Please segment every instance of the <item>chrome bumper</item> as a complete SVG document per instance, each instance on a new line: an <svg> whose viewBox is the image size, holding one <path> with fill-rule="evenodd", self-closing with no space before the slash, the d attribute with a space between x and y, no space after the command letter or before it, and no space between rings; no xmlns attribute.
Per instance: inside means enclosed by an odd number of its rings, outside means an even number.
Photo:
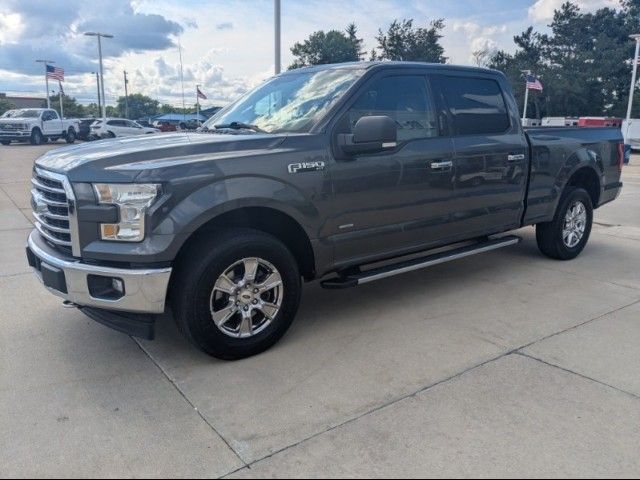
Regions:
<svg viewBox="0 0 640 480"><path fill-rule="evenodd" d="M165 299L172 268L150 269L127 269L106 267L87 264L77 260L70 260L59 257L41 247L37 241L38 231L33 231L29 236L27 247L37 259L36 264L32 266L45 287L52 293L77 305L94 307L103 309L142 313L163 313L165 306ZM117 299L100 298L90 295L88 275L118 278L124 283L124 295ZM43 277L43 268L49 272L57 270L63 272L62 285L47 285L47 281ZM66 292L62 291L66 283Z"/></svg>

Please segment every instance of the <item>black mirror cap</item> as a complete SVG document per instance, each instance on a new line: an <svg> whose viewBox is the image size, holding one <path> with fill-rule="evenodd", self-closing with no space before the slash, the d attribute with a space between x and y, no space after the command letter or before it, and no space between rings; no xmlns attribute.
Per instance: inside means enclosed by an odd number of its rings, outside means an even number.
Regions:
<svg viewBox="0 0 640 480"><path fill-rule="evenodd" d="M356 123L353 130L353 140L355 144L364 143L378 142L385 143L393 143L397 142L397 126L394 120L387 116L363 116Z"/></svg>

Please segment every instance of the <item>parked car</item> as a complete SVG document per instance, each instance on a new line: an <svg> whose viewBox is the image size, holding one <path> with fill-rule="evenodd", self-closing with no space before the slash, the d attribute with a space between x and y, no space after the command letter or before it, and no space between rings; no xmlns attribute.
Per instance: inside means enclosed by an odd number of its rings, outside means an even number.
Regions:
<svg viewBox="0 0 640 480"><path fill-rule="evenodd" d="M174 132L178 130L177 125L173 124L169 122L157 121L155 121L152 126L162 132Z"/></svg>
<svg viewBox="0 0 640 480"><path fill-rule="evenodd" d="M9 145L12 141L21 142L29 142L34 145L38 145L48 140L55 141L61 138L65 139L69 143L74 143L77 137L77 133L79 129L79 123L77 119L61 119L56 111L52 109L46 109L28 108L26 109L19 109L6 118L0 118L0 143L3 145Z"/></svg>
<svg viewBox="0 0 640 480"><path fill-rule="evenodd" d="M143 127L136 122L127 119L115 118L97 119L91 126L91 134L96 137L101 138L125 137L157 133L161 130L154 128Z"/></svg>
<svg viewBox="0 0 640 480"><path fill-rule="evenodd" d="M216 114L196 133L177 133L49 151L35 162L33 202L36 227L28 239L27 259L47 288L92 318L119 331L152 339L155 317L170 306L180 330L194 345L216 358L237 359L266 350L282 337L294 319L302 293L301 282L317 280L328 289L347 288L519 243L520 238L506 232L533 224L541 253L558 260L571 260L583 252L591 231L594 209L613 200L620 194L623 146L620 128L522 128L515 100L505 75L493 70L422 63L375 62L320 66L291 70L272 78Z"/></svg>
<svg viewBox="0 0 640 480"><path fill-rule="evenodd" d="M91 125L97 120L94 118L84 118L79 120L79 125L78 138L81 140L89 140L91 135Z"/></svg>

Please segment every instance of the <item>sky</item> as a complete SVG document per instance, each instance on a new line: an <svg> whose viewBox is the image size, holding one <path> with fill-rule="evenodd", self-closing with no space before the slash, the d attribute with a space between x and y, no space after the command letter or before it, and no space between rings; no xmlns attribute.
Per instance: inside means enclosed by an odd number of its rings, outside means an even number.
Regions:
<svg viewBox="0 0 640 480"><path fill-rule="evenodd" d="M82 34L87 31L99 31L113 34L115 38L103 40L106 97L110 105L124 93L123 70L128 71L129 93L142 93L175 106L182 106L180 74L180 44L182 53L184 86L187 106L195 103L195 85L200 84L208 99L200 102L203 107L227 104L274 73L273 0L110 0L99 2L80 0L0 0L0 93L45 96L43 65L35 63L35 59L50 59L65 70L66 80L63 86L65 93L86 104L97 100L95 72L97 68L97 40ZM442 42L450 64L472 64L472 51L485 47L514 51L513 37L531 25L540 30L546 30L554 12L565 0L282 0L282 63L284 68L292 63L291 46L317 30L343 29L351 22L355 22L368 52L376 45L375 36L379 28L385 29L393 19L414 18L414 25L426 26L433 19L444 18L446 25ZM617 7L619 0L574 0L586 12L605 6ZM50 83L50 90L59 88Z"/></svg>

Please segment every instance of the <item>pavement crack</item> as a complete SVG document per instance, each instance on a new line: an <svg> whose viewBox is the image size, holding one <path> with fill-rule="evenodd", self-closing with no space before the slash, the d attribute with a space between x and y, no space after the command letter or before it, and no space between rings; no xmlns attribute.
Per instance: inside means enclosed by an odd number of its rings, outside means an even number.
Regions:
<svg viewBox="0 0 640 480"><path fill-rule="evenodd" d="M200 411L197 407L185 394L178 386L175 382L156 360L142 345L135 337L130 337L140 349L151 361L184 400L198 415L202 420L226 445L234 454L243 465L239 470L249 466L245 460L241 456L231 445L230 443L216 428Z"/></svg>
<svg viewBox="0 0 640 480"><path fill-rule="evenodd" d="M542 359L527 353L518 351L513 353L515 354L539 362L543 364L563 371L567 373L575 375L579 377L601 385L609 388L632 397L640 401L640 395L628 391L599 380L561 366L556 364L551 363Z"/></svg>
<svg viewBox="0 0 640 480"><path fill-rule="evenodd" d="M593 318L559 331L541 338L533 341L523 346L516 349L516 351L520 351L531 346L535 344L546 340L581 327L601 319L609 315L634 305L640 303L640 299L634 301L597 316Z"/></svg>

